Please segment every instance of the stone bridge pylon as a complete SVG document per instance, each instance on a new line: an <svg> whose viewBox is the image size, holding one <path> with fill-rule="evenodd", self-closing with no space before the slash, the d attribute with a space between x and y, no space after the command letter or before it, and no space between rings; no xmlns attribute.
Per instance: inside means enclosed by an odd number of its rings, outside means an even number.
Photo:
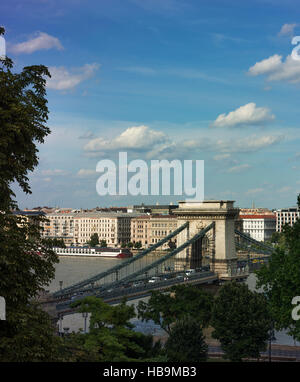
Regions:
<svg viewBox="0 0 300 382"><path fill-rule="evenodd" d="M177 238L177 245L179 246L191 238L205 227L214 222L214 228L198 243L196 242L177 255L177 260L181 259L186 261L190 267L193 267L193 263L196 256L202 255L203 247L203 239L210 243L210 266L212 271L218 274L220 278L229 278L236 273L237 265L237 260L235 244L235 221L238 217L239 209L233 207L234 201L228 200L206 200L201 202L193 201L183 201L179 202L179 208L174 211L177 216L179 226L188 221L189 225L188 229L180 232Z"/></svg>

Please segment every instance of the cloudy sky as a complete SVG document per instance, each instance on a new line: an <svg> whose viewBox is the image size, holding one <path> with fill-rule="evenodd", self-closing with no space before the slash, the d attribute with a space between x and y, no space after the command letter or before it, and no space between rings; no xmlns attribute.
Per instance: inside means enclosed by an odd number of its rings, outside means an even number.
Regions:
<svg viewBox="0 0 300 382"><path fill-rule="evenodd" d="M32 195L26 197L16 188L17 199L21 208L43 205L67 207L122 206L134 203L175 202L183 198L176 196L99 196L96 191L96 182L100 175L95 169L99 160L112 159L117 165L119 152L127 152L129 161L134 159L151 160L205 160L205 199L233 199L239 207L250 207L254 201L256 206L277 208L295 205L300 186L300 131L299 126L300 64L297 55L300 38L300 10L298 1L264 0L247 2L231 0L179 0L12 0L0 4L1 23L6 29L6 54L14 60L16 71L28 65L41 64L48 66L52 77L47 83L50 134L39 150L40 164L30 176Z"/></svg>

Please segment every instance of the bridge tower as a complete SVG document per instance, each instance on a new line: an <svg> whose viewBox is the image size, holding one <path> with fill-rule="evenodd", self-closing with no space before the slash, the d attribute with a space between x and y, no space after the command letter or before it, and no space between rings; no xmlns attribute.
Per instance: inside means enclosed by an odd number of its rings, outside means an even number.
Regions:
<svg viewBox="0 0 300 382"><path fill-rule="evenodd" d="M235 244L235 219L238 217L239 209L233 207L234 201L228 200L207 200L202 202L192 201L183 201L179 202L179 208L173 211L177 215L179 227L187 221L190 223L188 229L181 232L177 238L177 246L179 246L191 238L202 229L213 222L215 222L214 229L208 235L206 240L210 241L211 250L210 259L211 270L218 274L222 278L229 278L236 273L237 264L237 260ZM187 248L177 255L176 259L186 261L191 268L195 262L195 256L202 256L201 250L203 249L202 241Z"/></svg>

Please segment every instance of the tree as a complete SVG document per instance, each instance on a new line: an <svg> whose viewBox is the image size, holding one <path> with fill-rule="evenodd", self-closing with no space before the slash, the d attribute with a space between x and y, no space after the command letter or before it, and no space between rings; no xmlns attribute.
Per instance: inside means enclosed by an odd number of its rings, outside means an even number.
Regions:
<svg viewBox="0 0 300 382"><path fill-rule="evenodd" d="M213 297L208 293L200 289L191 286L179 285L178 286L172 287L169 294L162 293L158 291L153 291L148 302L140 301L137 307L139 317L144 321L152 320L159 325L170 335L172 326L177 321L185 317L187 314L198 321L201 327L204 328L208 326L210 319L213 302Z"/></svg>
<svg viewBox="0 0 300 382"><path fill-rule="evenodd" d="M269 301L272 316L274 320L276 330L280 330L287 329L289 334L300 342L300 320L293 320L292 311L295 307L292 303L293 298L300 295L300 231L300 219L298 219L293 226L285 225L282 231L282 245L278 246L269 258L267 264L265 264L256 272L257 276L257 287L262 287ZM298 208L300 208L300 193L297 198Z"/></svg>
<svg viewBox="0 0 300 382"><path fill-rule="evenodd" d="M134 248L138 249L142 248L142 244L141 241L137 241L139 242L134 243Z"/></svg>
<svg viewBox="0 0 300 382"><path fill-rule="evenodd" d="M94 247L98 245L99 243L99 238L98 233L93 233L95 234L92 234L90 239L89 244L91 247Z"/></svg>
<svg viewBox="0 0 300 382"><path fill-rule="evenodd" d="M172 328L169 336L167 341L165 345L165 349L168 361L173 362L197 362L206 361L207 359L208 346L205 342L205 339L203 335L202 328L198 320L194 319L189 316L187 316L179 320L178 320Z"/></svg>
<svg viewBox="0 0 300 382"><path fill-rule="evenodd" d="M103 248L107 247L107 243L106 240L101 240L100 245L102 248Z"/></svg>
<svg viewBox="0 0 300 382"><path fill-rule="evenodd" d="M46 238L45 241L46 242L50 245L48 246L52 248L55 247L62 248L66 248L66 246L63 240L64 239L52 238Z"/></svg>
<svg viewBox="0 0 300 382"><path fill-rule="evenodd" d="M222 349L225 353L225 357L233 361L242 361L243 358L250 357L257 359L260 357L260 352L266 350L269 333L271 326L271 320L265 296L260 293L250 291L247 285L234 282L229 282L222 287L218 296L215 300L212 315L211 324L214 329L212 336L220 341Z"/></svg>
<svg viewBox="0 0 300 382"><path fill-rule="evenodd" d="M134 305L130 306L126 305L126 301L122 301L119 305L114 306L104 303L102 299L94 297L87 297L74 303L73 302L72 307L78 307L79 312L91 312L89 333L76 335L84 349L94 355L98 361L114 362L119 361L134 361L155 356L160 350L159 346L153 344L153 338L132 330L135 326L129 321L135 317Z"/></svg>
<svg viewBox="0 0 300 382"><path fill-rule="evenodd" d="M61 338L55 335L54 329L51 324L49 315L34 304L13 311L15 315L13 321L10 314L7 318L7 321L0 321L2 328L0 346L0 360L3 362L57 362L63 360L60 352L64 346ZM11 324L17 324L16 328Z"/></svg>
<svg viewBox="0 0 300 382"><path fill-rule="evenodd" d="M38 165L37 148L37 143L43 143L45 137L51 132L46 125L48 114L45 85L45 76L50 76L47 68L43 65L26 67L19 73L12 72L13 62L8 57L0 60L0 210L0 287L1 295L6 299L6 321L0 321L0 336L1 340L0 359L7 359L9 354L14 353L14 359L29 360L36 357L40 360L45 360L53 358L53 342L48 338L52 338L53 331L48 321L41 318L41 325L39 329L38 321L32 317L43 317L42 312L32 305L32 301L54 277L55 271L54 264L58 262L58 258L47 241L41 238L40 231L40 223L43 217L34 217L27 219L23 216L14 215L11 211L17 208L17 203L14 199L15 195L11 188L13 183L18 184L24 193L31 193L27 175ZM4 28L0 27L0 35L4 35ZM41 342L44 347L41 353ZM30 326L32 320L32 331Z"/></svg>

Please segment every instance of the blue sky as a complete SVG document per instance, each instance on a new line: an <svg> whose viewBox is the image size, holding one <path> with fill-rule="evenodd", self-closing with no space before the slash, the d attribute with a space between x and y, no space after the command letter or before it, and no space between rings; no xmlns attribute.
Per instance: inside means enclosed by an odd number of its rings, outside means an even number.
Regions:
<svg viewBox="0 0 300 382"><path fill-rule="evenodd" d="M275 208L295 205L300 186L300 134L299 123L300 61L292 58L292 50L298 46L291 43L293 37L300 35L300 10L296 1L279 1L275 0L255 1L137 0L84 1L78 0L11 0L0 5L1 23L6 29L7 55L14 60L16 71L27 65L43 64L49 67L52 77L47 84L49 123L52 133L39 148L40 165L30 176L32 195L26 197L16 188L17 199L21 208L43 205L90 208L95 206L124 205L145 202L177 202L179 196L112 196L100 197L96 191L96 182L99 176L95 169L100 159L112 159L117 163L119 151L127 151L129 159L205 160L205 199L233 199L239 207L250 207L253 201L256 206Z"/></svg>

